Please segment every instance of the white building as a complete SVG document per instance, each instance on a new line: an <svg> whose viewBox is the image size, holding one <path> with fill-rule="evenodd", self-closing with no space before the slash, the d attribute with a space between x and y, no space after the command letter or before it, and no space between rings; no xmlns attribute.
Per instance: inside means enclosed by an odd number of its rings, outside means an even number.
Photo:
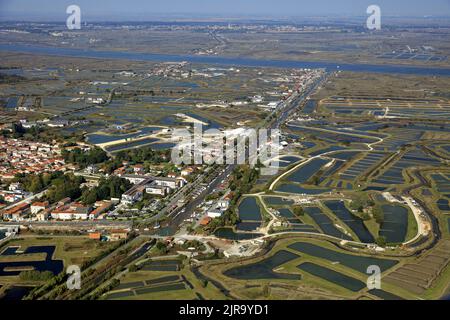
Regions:
<svg viewBox="0 0 450 320"><path fill-rule="evenodd" d="M207 212L208 217L213 218L218 218L222 216L224 212L225 211L219 210L221 209L217 209L213 207Z"/></svg>
<svg viewBox="0 0 450 320"><path fill-rule="evenodd" d="M165 196L168 194L169 190L168 191L169 187L159 186L155 184L152 184L146 187L146 193L154 195Z"/></svg>

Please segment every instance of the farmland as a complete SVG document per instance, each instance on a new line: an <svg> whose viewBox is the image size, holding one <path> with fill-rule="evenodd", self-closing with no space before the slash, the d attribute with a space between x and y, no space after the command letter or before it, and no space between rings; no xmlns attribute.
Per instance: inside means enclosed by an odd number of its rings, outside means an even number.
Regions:
<svg viewBox="0 0 450 320"><path fill-rule="evenodd" d="M141 262L137 271L128 273L119 279L120 283L109 292L102 296L101 299L112 300L163 300L179 299L181 300L192 299L200 300L209 299L219 299L224 298L223 294L211 283L206 283L196 276L186 260L180 259L170 259L158 258L154 260Z"/></svg>

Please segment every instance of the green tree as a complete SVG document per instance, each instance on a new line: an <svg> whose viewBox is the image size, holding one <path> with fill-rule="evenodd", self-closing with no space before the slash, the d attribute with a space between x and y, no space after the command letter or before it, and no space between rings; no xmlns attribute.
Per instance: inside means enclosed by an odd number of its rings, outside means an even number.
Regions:
<svg viewBox="0 0 450 320"><path fill-rule="evenodd" d="M379 225L383 224L384 220L384 213L381 207L381 206L378 205L374 207L372 213L375 220Z"/></svg>
<svg viewBox="0 0 450 320"><path fill-rule="evenodd" d="M293 208L293 213L297 216L304 216L305 213L303 208L300 206L295 206L291 207Z"/></svg>
<svg viewBox="0 0 450 320"><path fill-rule="evenodd" d="M377 236L376 243L377 245L381 247L385 247L387 243L386 242L386 238L383 236L379 236L378 238Z"/></svg>

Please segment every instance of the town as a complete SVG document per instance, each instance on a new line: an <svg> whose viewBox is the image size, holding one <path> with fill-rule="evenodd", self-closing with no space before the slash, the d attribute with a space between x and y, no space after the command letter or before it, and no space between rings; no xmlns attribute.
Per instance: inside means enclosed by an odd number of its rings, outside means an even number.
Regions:
<svg viewBox="0 0 450 320"><path fill-rule="evenodd" d="M240 18L206 17L107 22L86 20L75 30L60 22L5 21L0 18L0 300L446 300L450 292L450 139L449 50L444 40L450 36L449 21L433 16L383 18L382 30L367 29L363 12L353 17ZM74 290L69 284L73 270L79 270L81 285Z"/></svg>

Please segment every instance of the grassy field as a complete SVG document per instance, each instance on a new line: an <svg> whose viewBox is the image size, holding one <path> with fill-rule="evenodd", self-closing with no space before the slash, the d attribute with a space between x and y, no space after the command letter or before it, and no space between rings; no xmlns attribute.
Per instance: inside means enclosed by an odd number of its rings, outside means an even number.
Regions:
<svg viewBox="0 0 450 320"><path fill-rule="evenodd" d="M0 252L2 252L9 247L20 247L20 251L25 250L29 247L38 246L55 246L56 248L52 258L54 260L62 260L65 268L69 265L80 265L100 255L108 250L113 244L109 242L100 242L88 239L87 237L78 236L48 237L38 236L34 237L30 237L14 239L5 244L0 248ZM5 256L0 256L0 262L23 261L43 261L45 258L45 254L41 253L32 254ZM6 276L4 277L0 277L0 283L19 284L21 283L17 276Z"/></svg>
<svg viewBox="0 0 450 320"><path fill-rule="evenodd" d="M168 277L178 277L180 280L166 281L156 284L150 286L154 288L159 288L160 284L163 287L172 284L181 282L184 284L183 288L175 290L164 290L164 288L159 291L135 295L128 297L118 298L125 300L187 300L198 299L200 296L207 300L211 299L215 300L227 298L211 283L209 281L206 285L194 275L186 261L184 261L179 271L159 271L141 270L134 272L129 272L120 278L120 285L123 286L137 282L148 281L150 282L155 281L157 282L161 279ZM109 294L129 291L129 289L121 289L116 288L102 297L104 299L108 299ZM139 287L136 287L139 292ZM159 259L153 261L160 261Z"/></svg>

